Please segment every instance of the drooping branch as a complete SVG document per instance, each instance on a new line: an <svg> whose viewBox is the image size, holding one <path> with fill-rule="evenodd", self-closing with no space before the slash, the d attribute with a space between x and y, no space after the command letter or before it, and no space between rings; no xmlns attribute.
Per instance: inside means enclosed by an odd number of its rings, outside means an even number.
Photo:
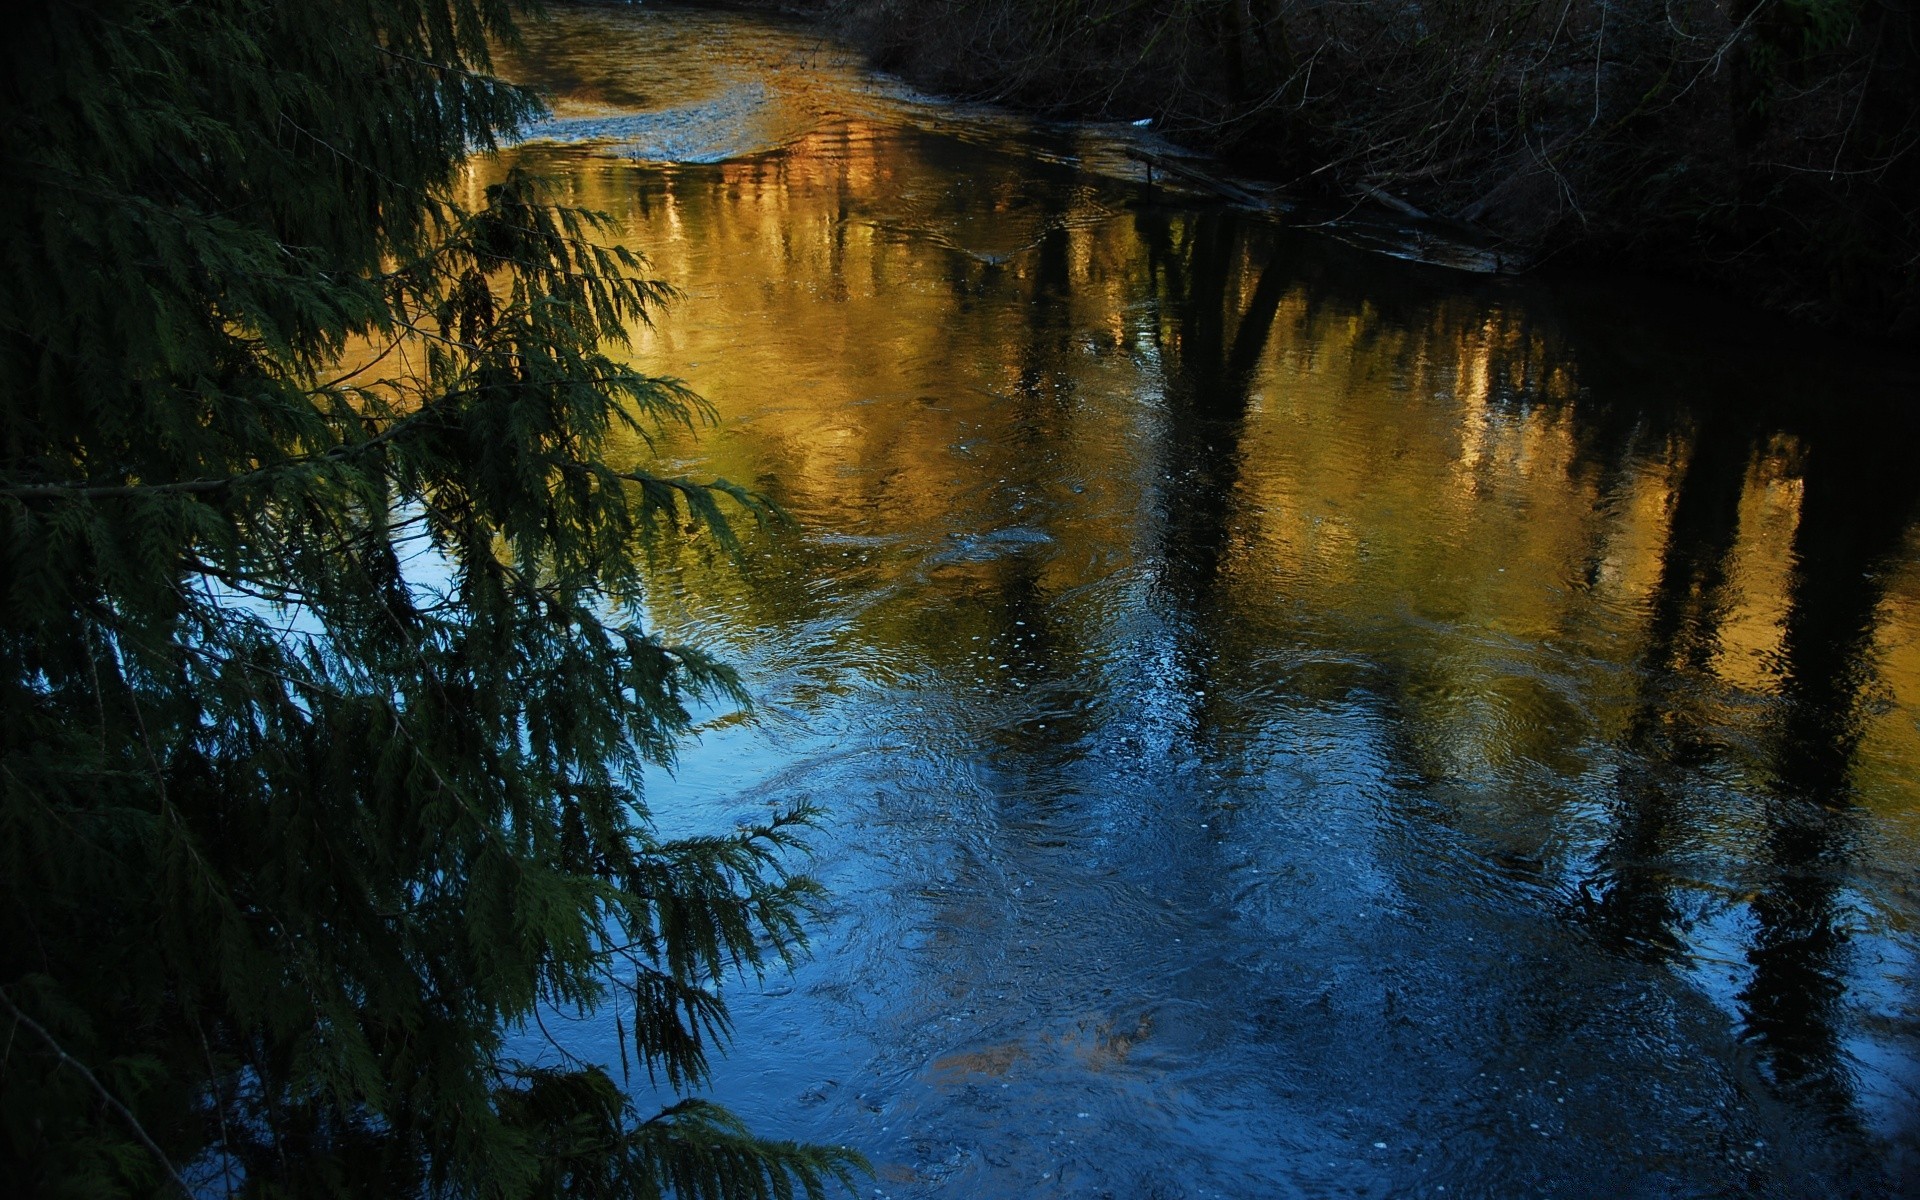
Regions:
<svg viewBox="0 0 1920 1200"><path fill-rule="evenodd" d="M98 1094L104 1104L123 1120L135 1137L151 1154L169 1178L188 1200L194 1200L196 1194L130 1109L102 1083L86 1065L68 1052L51 1032L23 1012L4 989L0 987L0 1000L16 1022L37 1036L55 1056L61 1066L72 1070Z"/></svg>

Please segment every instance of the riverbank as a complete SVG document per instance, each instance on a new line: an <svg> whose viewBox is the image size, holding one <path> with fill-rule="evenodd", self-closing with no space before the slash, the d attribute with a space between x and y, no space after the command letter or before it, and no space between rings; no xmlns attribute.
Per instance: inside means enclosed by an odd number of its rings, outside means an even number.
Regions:
<svg viewBox="0 0 1920 1200"><path fill-rule="evenodd" d="M1151 121L1166 136L1294 193L1428 215L1498 244L1511 262L1598 262L1703 281L1816 324L1886 338L1920 333L1920 86L1920 20L1910 6L1857 4L1852 0L1745 0L1660 4L1591 0L1505 4L1325 5L1306 0L987 0L956 6L888 0L784 0L753 5L812 14L917 87L1062 116Z"/></svg>

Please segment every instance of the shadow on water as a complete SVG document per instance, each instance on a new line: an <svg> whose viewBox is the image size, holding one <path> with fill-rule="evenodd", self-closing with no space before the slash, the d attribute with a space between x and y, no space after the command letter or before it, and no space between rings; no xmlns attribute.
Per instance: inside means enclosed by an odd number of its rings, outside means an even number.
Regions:
<svg viewBox="0 0 1920 1200"><path fill-rule="evenodd" d="M1688 816L1677 793L1685 788L1688 775L1712 760L1714 751L1703 716L1694 710L1701 681L1711 676L1712 659L1719 647L1719 628L1729 605L1728 560L1738 542L1740 501L1746 490L1755 432L1717 414L1707 417L1685 445L1686 463L1675 486L1666 543L1649 607L1645 645L1634 668L1639 692L1624 739L1626 750L1645 767L1622 777L1596 876L1580 884L1585 917L1605 942L1627 953L1663 958L1684 953L1670 858L1680 849ZM1617 467L1606 473L1617 480Z"/></svg>
<svg viewBox="0 0 1920 1200"><path fill-rule="evenodd" d="M721 410L717 429L659 442L669 467L765 486L798 520L734 566L686 549L649 597L664 632L728 653L761 699L755 720L717 713L649 798L668 828L698 830L803 798L832 806L814 865L835 896L809 963L736 997L740 1039L713 1086L761 1129L866 1149L884 1196L1880 1195L1913 1188L1920 979L1920 595L1910 378L1846 364L1844 348L1756 342L1742 315L1638 287L1610 296L1565 280L1479 279L1369 256L1281 220L1141 185L1123 131L1040 125L930 103L834 54L806 27L655 5L565 13L523 67L557 89L559 121L518 153L616 220L687 300L634 338L637 362L685 378ZM573 1048L603 1054L607 1030L587 1025ZM675 79L674 101L653 104L646 79Z"/></svg>
<svg viewBox="0 0 1920 1200"><path fill-rule="evenodd" d="M1781 707L1770 748L1773 781L1760 857L1768 879L1753 903L1755 931L1747 956L1753 976L1740 995L1743 1033L1761 1048L1775 1084L1821 1108L1843 1127L1854 1120L1853 1085L1842 1041L1850 877L1860 824L1852 773L1877 678L1870 656L1888 571L1899 565L1920 485L1909 453L1862 429L1831 429L1808 446L1802 478L1805 490L1792 546L1793 566L1778 667Z"/></svg>
<svg viewBox="0 0 1920 1200"><path fill-rule="evenodd" d="M1164 606L1163 621L1173 633L1180 674L1196 704L1196 737L1204 747L1219 716L1213 663L1231 615L1223 577L1233 547L1231 529L1238 506L1243 433L1254 377L1289 279L1277 246L1249 247L1249 223L1225 211L1203 211L1176 229L1168 211L1148 205L1134 218L1149 277L1147 311L1164 374L1166 425L1159 456L1151 542L1142 555L1154 577L1152 596ZM1250 294L1238 295L1250 255L1263 253Z"/></svg>
<svg viewBox="0 0 1920 1200"><path fill-rule="evenodd" d="M1863 1131L1846 1040L1850 875L1857 853L1853 763L1879 678L1872 658L1886 579L1903 563L1920 483L1900 442L1873 413L1867 426L1831 421L1791 423L1800 495L1779 646L1771 670L1777 677L1769 731L1763 735L1762 829L1753 837L1746 982L1737 995L1737 1036L1755 1051L1774 1092L1819 1113L1833 1130L1857 1139ZM1675 450L1685 459L1672 495L1670 521L1635 672L1639 693L1622 742L1639 769L1623 775L1614 796L1608 833L1591 875L1580 884L1575 912L1603 943L1624 954L1664 961L1689 954L1686 919L1675 896L1691 884L1676 861L1700 826L1722 815L1688 804L1687 790L1724 752L1709 704L1722 625L1741 598L1728 586L1740 537L1740 505L1751 484L1756 454L1782 427L1732 400L1705 404ZM1604 432L1591 443L1611 449L1603 476L1617 481L1622 438Z"/></svg>

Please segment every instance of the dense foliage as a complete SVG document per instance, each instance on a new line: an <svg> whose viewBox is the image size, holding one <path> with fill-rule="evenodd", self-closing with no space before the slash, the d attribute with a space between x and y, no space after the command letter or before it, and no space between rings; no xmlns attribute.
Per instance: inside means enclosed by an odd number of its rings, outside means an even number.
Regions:
<svg viewBox="0 0 1920 1200"><path fill-rule="evenodd" d="M638 612L649 546L694 527L725 537L718 502L736 489L651 476L611 457L661 422L697 418L700 403L672 381L642 376L605 352L666 296L633 255L595 243L596 218L545 203L535 182L508 172L468 209L452 202L466 160L531 113L532 98L487 76L489 43L514 35L504 0L90 0L29 6L0 41L0 650L0 1173L13 1195L784 1195L819 1192L855 1165L850 1154L754 1139L722 1110L690 1098L728 1021L714 982L792 951L812 888L781 865L804 810L719 838L661 841L641 805L640 768L669 759L692 697L738 694L723 667L645 632ZM612 1005L626 1061L666 1102L640 1110L604 1066L551 1056L516 1062L508 1040L550 1011Z"/></svg>
<svg viewBox="0 0 1920 1200"><path fill-rule="evenodd" d="M1079 114L1154 118L1159 128L1299 191L1318 191L1447 219L1502 239L1514 260L1569 253L1693 272L1812 319L1884 333L1920 332L1920 10L1902 0L1358 0L978 0L930 5L913 0L810 0L810 7L830 12L884 64L943 90Z"/></svg>

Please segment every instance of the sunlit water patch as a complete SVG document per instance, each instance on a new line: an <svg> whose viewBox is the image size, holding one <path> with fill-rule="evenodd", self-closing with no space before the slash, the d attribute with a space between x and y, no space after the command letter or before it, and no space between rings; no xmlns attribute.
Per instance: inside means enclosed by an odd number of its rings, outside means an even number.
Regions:
<svg viewBox="0 0 1920 1200"><path fill-rule="evenodd" d="M649 797L668 831L711 830L805 799L832 809L812 866L833 899L798 970L732 988L740 1036L713 1089L767 1133L858 1145L875 1160L884 1196L1884 1195L1915 1187L1920 806L1920 592L1911 364L1866 364L1796 334L1757 342L1745 314L1661 291L1484 278L1368 256L1276 217L1145 186L1124 129L1059 126L940 106L864 69L808 26L655 5L559 11L507 65L550 91L555 115L513 157L558 178L566 199L604 210L685 299L633 339L642 366L685 378L719 409L717 427L661 443L668 467L764 487L797 525L755 537L738 566L691 551L658 578L655 621L736 661L760 702L751 722L718 712ZM563 1034L575 1053L617 1060L610 1013Z"/></svg>

